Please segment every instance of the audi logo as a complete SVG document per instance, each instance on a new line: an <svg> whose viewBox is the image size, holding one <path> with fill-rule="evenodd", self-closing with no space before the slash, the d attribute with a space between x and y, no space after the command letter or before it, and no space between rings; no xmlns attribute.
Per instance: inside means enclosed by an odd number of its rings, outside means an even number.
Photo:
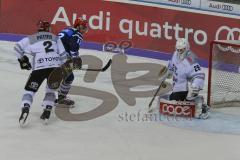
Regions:
<svg viewBox="0 0 240 160"><path fill-rule="evenodd" d="M225 5L222 5L222 9L225 10L229 11L233 11L233 6L227 5L223 4Z"/></svg>
<svg viewBox="0 0 240 160"><path fill-rule="evenodd" d="M221 26L217 31L215 35L215 40L240 40L240 28L231 28L227 26Z"/></svg>
<svg viewBox="0 0 240 160"><path fill-rule="evenodd" d="M130 41L121 41L119 44L115 42L106 42L108 43L104 44L103 49L104 51L117 52L124 53L124 51L128 49L132 46L132 42Z"/></svg>
<svg viewBox="0 0 240 160"><path fill-rule="evenodd" d="M230 40L232 41L236 40L240 40L240 28L231 28L227 26L221 26L217 31L215 36L215 40ZM218 48L222 51L225 52L231 50L231 52L236 53L240 53L240 50L238 49L234 49L233 47L229 46L224 46L226 47L219 45L218 44Z"/></svg>

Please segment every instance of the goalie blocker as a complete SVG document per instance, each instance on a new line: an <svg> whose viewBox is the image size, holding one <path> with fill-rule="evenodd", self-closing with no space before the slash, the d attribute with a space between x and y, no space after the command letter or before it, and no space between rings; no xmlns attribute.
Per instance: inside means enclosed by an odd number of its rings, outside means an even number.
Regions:
<svg viewBox="0 0 240 160"><path fill-rule="evenodd" d="M200 102L202 98L201 95L190 101L172 101L161 98L160 100L159 111L161 114L171 116L177 116L191 118L207 119L209 115L209 108L207 105L203 105Z"/></svg>

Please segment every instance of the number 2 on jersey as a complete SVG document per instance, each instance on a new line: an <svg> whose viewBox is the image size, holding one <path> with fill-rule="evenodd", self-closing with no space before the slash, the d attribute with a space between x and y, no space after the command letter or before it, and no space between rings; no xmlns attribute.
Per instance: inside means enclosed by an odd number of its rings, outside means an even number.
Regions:
<svg viewBox="0 0 240 160"><path fill-rule="evenodd" d="M44 41L43 44L45 48L45 52L47 52L45 53L54 52L54 49L50 48L52 47L52 42L50 41Z"/></svg>

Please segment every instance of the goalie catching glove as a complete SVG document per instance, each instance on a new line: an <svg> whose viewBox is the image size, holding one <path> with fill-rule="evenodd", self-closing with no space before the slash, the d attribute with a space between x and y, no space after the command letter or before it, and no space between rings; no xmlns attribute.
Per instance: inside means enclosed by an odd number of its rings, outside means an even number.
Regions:
<svg viewBox="0 0 240 160"><path fill-rule="evenodd" d="M32 68L32 67L29 61L29 58L28 57L24 55L21 59L18 59L18 61L20 64L21 69L26 70L24 69L29 70Z"/></svg>

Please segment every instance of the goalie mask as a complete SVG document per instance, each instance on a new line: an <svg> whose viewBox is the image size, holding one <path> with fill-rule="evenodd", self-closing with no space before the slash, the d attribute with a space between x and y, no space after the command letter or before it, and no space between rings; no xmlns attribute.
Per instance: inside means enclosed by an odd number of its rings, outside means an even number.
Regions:
<svg viewBox="0 0 240 160"><path fill-rule="evenodd" d="M87 33L88 29L88 21L84 19L80 18L77 18L74 23L73 27L77 29L79 32L83 33Z"/></svg>
<svg viewBox="0 0 240 160"><path fill-rule="evenodd" d="M38 23L38 31L41 32L45 32L43 31L48 32L49 32L51 28L51 26L49 22L48 21L40 20Z"/></svg>
<svg viewBox="0 0 240 160"><path fill-rule="evenodd" d="M179 59L181 59L181 60L185 58L187 56L187 52L190 48L189 42L184 38L179 38L176 42L176 46L175 46Z"/></svg>

